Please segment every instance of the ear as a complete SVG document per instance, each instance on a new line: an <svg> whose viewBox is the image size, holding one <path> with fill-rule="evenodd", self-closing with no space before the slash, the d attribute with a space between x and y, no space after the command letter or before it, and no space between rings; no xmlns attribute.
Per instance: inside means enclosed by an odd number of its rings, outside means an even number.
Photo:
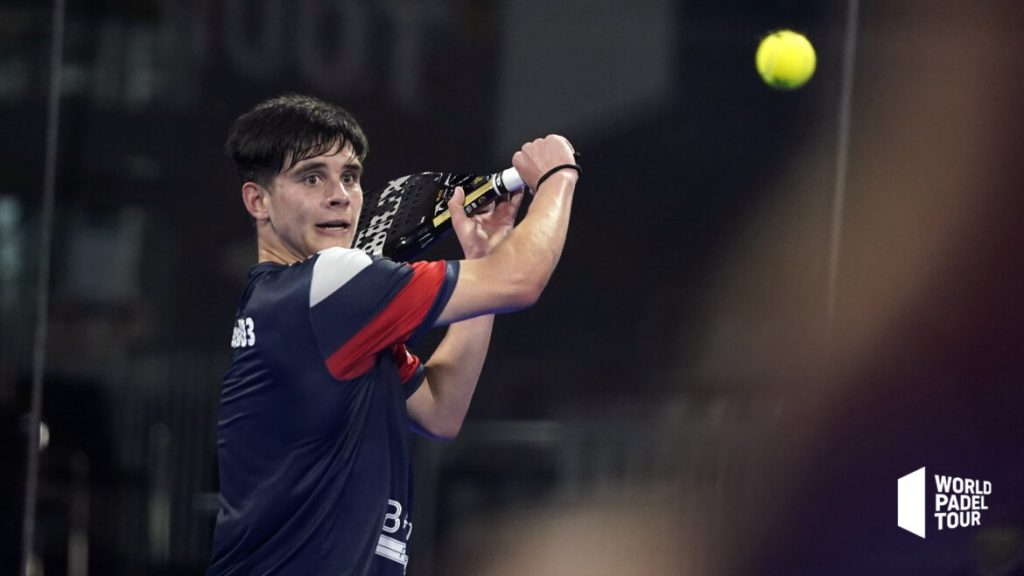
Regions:
<svg viewBox="0 0 1024 576"><path fill-rule="evenodd" d="M247 210L253 218L259 221L265 220L269 218L269 211L266 199L270 192L256 182L249 181L244 183L241 190L243 202Z"/></svg>

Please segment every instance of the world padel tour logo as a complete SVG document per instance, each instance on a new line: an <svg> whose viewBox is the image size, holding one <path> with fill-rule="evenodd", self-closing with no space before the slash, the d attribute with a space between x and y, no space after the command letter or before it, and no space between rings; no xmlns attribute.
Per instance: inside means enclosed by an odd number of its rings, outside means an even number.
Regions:
<svg viewBox="0 0 1024 576"><path fill-rule="evenodd" d="M986 498L992 494L992 485L990 481L934 474L933 506L930 514L927 506L928 498L926 469L923 467L898 479L898 526L922 538L926 538L926 528L930 520L939 532L940 531L981 525L983 513L988 510Z"/></svg>

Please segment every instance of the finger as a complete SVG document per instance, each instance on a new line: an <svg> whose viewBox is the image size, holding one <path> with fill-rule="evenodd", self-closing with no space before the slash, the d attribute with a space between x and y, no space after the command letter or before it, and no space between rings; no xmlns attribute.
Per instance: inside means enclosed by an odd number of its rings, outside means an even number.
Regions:
<svg viewBox="0 0 1024 576"><path fill-rule="evenodd" d="M522 199L522 193L517 193L507 201L496 207L493 216L493 221L498 225L511 228L514 225Z"/></svg>
<svg viewBox="0 0 1024 576"><path fill-rule="evenodd" d="M511 195L509 203L513 208L514 212L518 214L519 210L521 206L525 195L522 190L518 192Z"/></svg>
<svg viewBox="0 0 1024 576"><path fill-rule="evenodd" d="M532 190L540 174L535 162L525 153L526 145L520 150L513 155L512 162L513 166L521 176L526 187Z"/></svg>
<svg viewBox="0 0 1024 576"><path fill-rule="evenodd" d="M565 137L561 135L557 134L551 134L547 137L560 142L564 146L569 149L570 152L575 153L575 150L570 141Z"/></svg>
<svg viewBox="0 0 1024 576"><path fill-rule="evenodd" d="M523 190L520 190L510 195L506 201L502 203L502 207L506 210L510 211L513 214L518 214L520 208L522 204L525 194Z"/></svg>
<svg viewBox="0 0 1024 576"><path fill-rule="evenodd" d="M464 203L465 201L465 194L462 186L457 186L452 196L447 203L453 226L457 229L463 227L468 218L465 213Z"/></svg>
<svg viewBox="0 0 1024 576"><path fill-rule="evenodd" d="M494 209L495 218L497 218L504 221L509 219L509 217L514 217L516 210L515 200L511 198L507 201L503 202Z"/></svg>

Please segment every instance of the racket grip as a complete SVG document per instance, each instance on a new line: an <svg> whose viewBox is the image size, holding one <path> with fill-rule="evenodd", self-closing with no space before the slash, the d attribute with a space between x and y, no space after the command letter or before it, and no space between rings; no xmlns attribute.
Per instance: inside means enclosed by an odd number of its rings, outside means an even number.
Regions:
<svg viewBox="0 0 1024 576"><path fill-rule="evenodd" d="M518 191L524 188L525 184L517 170L513 167L502 171L498 176L496 184L500 191L504 194Z"/></svg>

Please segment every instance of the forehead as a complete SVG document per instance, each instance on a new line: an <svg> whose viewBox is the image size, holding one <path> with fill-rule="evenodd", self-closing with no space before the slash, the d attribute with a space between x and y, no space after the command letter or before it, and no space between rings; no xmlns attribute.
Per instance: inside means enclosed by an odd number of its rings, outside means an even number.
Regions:
<svg viewBox="0 0 1024 576"><path fill-rule="evenodd" d="M347 167L361 168L361 163L351 144L346 141L343 145L340 143L335 143L332 147L322 154L304 159L297 162L293 163L291 157L287 158L285 164L285 168L282 172L282 174L292 173L306 168L313 165L325 165L330 167L339 169Z"/></svg>

